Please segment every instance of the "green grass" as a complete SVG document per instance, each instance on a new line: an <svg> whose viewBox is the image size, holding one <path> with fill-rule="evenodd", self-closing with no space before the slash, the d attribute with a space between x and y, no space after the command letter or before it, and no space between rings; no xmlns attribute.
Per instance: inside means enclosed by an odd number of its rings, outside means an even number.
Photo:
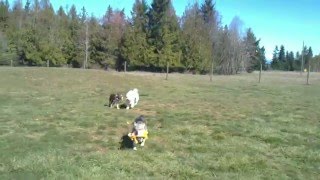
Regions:
<svg viewBox="0 0 320 180"><path fill-rule="evenodd" d="M257 73L232 76L214 76L213 82L209 82L209 76L170 74L168 81L164 80L165 74L139 73L121 73L90 70L46 68L12 68L0 67L0 179L131 179L144 178L169 179L320 179L320 74L315 73L311 74L311 86L305 86L305 75L301 76L297 73L265 72L262 77L262 83L257 84ZM119 150L122 135L128 133L129 126L125 122L134 120L140 114L146 115L150 136L145 148L138 148L138 151L126 150ZM107 96L113 92L125 92L134 86L140 90L140 101L134 110L112 109L104 106Z"/></svg>

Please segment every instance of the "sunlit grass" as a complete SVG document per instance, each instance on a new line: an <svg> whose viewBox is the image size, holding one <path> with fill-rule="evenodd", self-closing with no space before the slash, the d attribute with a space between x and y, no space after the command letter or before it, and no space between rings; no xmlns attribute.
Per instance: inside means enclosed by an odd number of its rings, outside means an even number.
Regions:
<svg viewBox="0 0 320 180"><path fill-rule="evenodd" d="M165 74L139 73L122 73L88 70L45 68L0 68L0 179L86 179L97 178L136 179L137 177L167 179L300 179L319 179L320 175L320 110L320 74L311 74L311 86L305 86L305 75L301 76L297 73L268 72L263 74L262 83L258 84L257 74L245 74L233 76L214 76L213 82L209 82L209 76L170 74L168 81L164 80ZM141 114L145 115L148 122L150 137L143 149L139 147L138 151L126 150L119 150L121 137L130 131L126 121L131 121ZM134 110L112 109L105 106L107 96L114 91L124 93L134 87L140 89L140 101Z"/></svg>

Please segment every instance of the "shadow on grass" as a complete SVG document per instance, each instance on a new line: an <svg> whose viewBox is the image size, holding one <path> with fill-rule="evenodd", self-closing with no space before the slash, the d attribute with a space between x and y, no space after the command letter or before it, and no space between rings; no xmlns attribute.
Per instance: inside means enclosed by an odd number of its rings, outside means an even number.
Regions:
<svg viewBox="0 0 320 180"><path fill-rule="evenodd" d="M121 109L126 109L127 105L124 103L122 104L120 104L119 107ZM109 106L110 105L106 103L106 104L103 105L106 106L110 108ZM115 106L114 108L116 108Z"/></svg>
<svg viewBox="0 0 320 180"><path fill-rule="evenodd" d="M120 104L119 107L121 109L126 109L127 105L124 103L125 104Z"/></svg>
<svg viewBox="0 0 320 180"><path fill-rule="evenodd" d="M119 141L120 146L119 149L122 150L128 149L132 149L134 146L133 142L127 134L123 135L120 142Z"/></svg>

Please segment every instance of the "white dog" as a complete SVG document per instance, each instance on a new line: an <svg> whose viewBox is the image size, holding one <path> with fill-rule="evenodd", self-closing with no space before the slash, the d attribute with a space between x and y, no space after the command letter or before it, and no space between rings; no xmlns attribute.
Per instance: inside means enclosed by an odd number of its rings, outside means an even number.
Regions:
<svg viewBox="0 0 320 180"><path fill-rule="evenodd" d="M138 90L139 89L135 88L134 89L129 91L126 95L127 102L126 103L126 109L133 108L137 105L139 100L139 95Z"/></svg>

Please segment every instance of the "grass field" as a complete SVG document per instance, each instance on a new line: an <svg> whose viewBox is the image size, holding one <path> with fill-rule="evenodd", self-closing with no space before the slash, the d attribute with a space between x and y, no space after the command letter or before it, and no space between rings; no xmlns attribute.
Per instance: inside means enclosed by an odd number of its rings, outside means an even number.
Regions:
<svg viewBox="0 0 320 180"><path fill-rule="evenodd" d="M262 82L258 84L257 73L231 76L213 76L213 82L209 82L208 76L170 74L168 81L164 80L165 74L139 73L120 73L91 70L47 68L16 68L0 67L0 179L146 179L286 179L320 179L320 74L315 73L311 74L310 86L305 85L305 73L302 77L297 73L265 72L262 77ZM128 133L127 121L133 121L140 113L147 117L150 137L144 148L138 147L138 151L128 150L119 150L121 136ZM104 106L107 97L110 93L118 91L124 93L135 86L140 90L140 101L134 110L112 109Z"/></svg>

